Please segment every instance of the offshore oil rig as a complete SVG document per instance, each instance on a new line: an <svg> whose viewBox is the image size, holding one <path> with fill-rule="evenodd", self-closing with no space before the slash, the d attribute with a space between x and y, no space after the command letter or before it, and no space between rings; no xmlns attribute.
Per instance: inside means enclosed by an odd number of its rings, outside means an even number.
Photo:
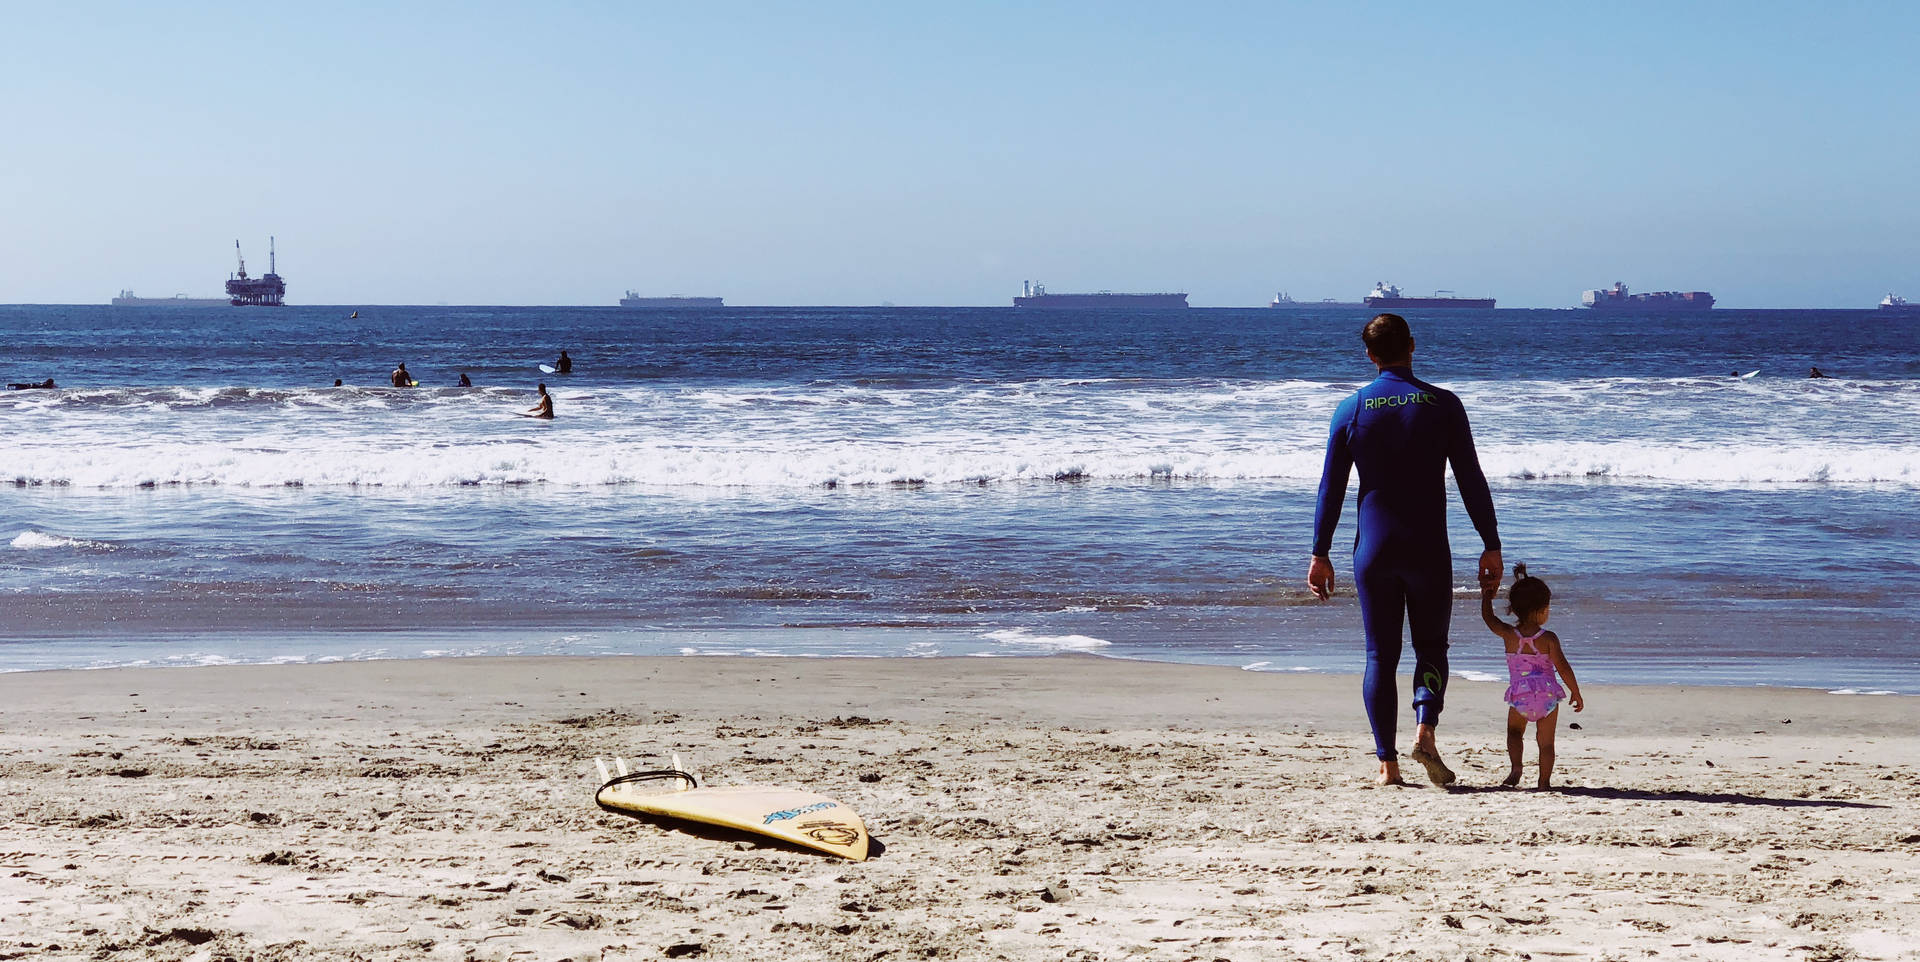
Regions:
<svg viewBox="0 0 1920 962"><path fill-rule="evenodd" d="M283 306L285 283L276 272L274 245L274 240L270 235L270 261L269 272L258 278L250 278L246 270L239 242L236 240L237 273L227 280L225 287L231 306Z"/></svg>

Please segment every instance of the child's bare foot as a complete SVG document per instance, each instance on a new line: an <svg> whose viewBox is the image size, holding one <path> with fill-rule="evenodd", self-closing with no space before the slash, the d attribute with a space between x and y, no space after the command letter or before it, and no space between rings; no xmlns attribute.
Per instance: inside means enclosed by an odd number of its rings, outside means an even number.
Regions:
<svg viewBox="0 0 1920 962"><path fill-rule="evenodd" d="M1517 768L1511 770L1501 783L1503 786L1510 787L1516 786L1522 778L1522 772Z"/></svg>

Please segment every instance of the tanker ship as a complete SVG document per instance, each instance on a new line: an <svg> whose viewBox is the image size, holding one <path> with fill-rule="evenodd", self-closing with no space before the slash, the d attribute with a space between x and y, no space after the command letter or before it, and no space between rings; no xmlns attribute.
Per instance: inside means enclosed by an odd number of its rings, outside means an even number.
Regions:
<svg viewBox="0 0 1920 962"><path fill-rule="evenodd" d="M1291 297L1287 292L1280 291L1267 306L1271 309L1345 308L1356 308L1364 306L1359 302L1343 302L1333 298L1325 298L1318 301L1299 301Z"/></svg>
<svg viewBox="0 0 1920 962"><path fill-rule="evenodd" d="M1431 308L1456 309L1494 309L1496 302L1494 298L1454 297L1451 291L1436 291L1432 296L1424 297L1404 296L1399 287L1380 281L1362 301L1364 307L1380 309Z"/></svg>
<svg viewBox="0 0 1920 962"><path fill-rule="evenodd" d="M224 298L193 298L183 293L164 298L150 298L137 296L130 290L123 290L110 302L113 307L173 307L177 308L227 306L230 302Z"/></svg>
<svg viewBox="0 0 1920 962"><path fill-rule="evenodd" d="M1187 309L1187 293L1118 293L1107 291L1091 293L1050 293L1038 282L1024 281L1022 295L1013 298L1014 307L1044 308L1139 310L1144 309Z"/></svg>
<svg viewBox="0 0 1920 962"><path fill-rule="evenodd" d="M1677 292L1673 291L1630 293L1623 283L1617 281L1610 289L1583 291L1582 302L1585 307L1598 310L1679 311L1702 311L1711 309L1715 302L1713 295L1704 291Z"/></svg>
<svg viewBox="0 0 1920 962"><path fill-rule="evenodd" d="M283 299L286 287L284 281L276 272L274 239L270 236L270 267L266 274L258 278L250 278L247 272L239 243L236 239L237 273L226 282L225 288L232 306L283 306Z"/></svg>
<svg viewBox="0 0 1920 962"><path fill-rule="evenodd" d="M681 296L656 296L644 297L629 289L620 301L620 306L627 308L708 308L724 306L722 297Z"/></svg>

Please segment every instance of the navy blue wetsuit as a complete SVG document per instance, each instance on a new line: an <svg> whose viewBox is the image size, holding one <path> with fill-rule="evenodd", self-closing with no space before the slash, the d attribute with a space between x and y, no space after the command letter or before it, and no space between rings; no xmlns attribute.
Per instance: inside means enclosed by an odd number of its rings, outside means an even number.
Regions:
<svg viewBox="0 0 1920 962"><path fill-rule="evenodd" d="M1414 378L1409 365L1385 368L1377 378L1340 404L1333 416L1316 511L1313 555L1327 557L1343 505L1350 469L1359 468L1358 529L1354 551L1353 575L1364 622L1368 658L1363 688L1379 759L1396 759L1397 684L1395 676L1402 648L1402 624L1409 624L1416 661L1413 705L1418 724L1436 724L1444 705L1452 589L1451 556L1446 527L1445 469L1449 461L1467 511L1487 550L1500 548L1490 491L1477 460L1466 415L1458 396Z"/></svg>

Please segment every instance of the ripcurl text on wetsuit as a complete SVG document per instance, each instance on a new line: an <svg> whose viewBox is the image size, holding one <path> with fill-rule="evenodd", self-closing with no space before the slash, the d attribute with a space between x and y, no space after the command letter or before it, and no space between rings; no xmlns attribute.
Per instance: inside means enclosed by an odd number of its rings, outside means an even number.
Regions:
<svg viewBox="0 0 1920 962"><path fill-rule="evenodd" d="M1451 552L1447 537L1445 471L1449 462L1472 523L1489 551L1500 547L1490 492L1476 456L1465 410L1456 395L1414 378L1410 366L1389 367L1338 407L1332 421L1316 511L1313 555L1327 557L1343 505L1350 469L1358 467L1359 483L1353 574L1363 619L1368 653L1363 690L1379 759L1394 760L1398 694L1395 675L1402 648L1402 625L1409 624L1416 660L1413 704L1418 724L1436 724L1443 709L1448 668L1447 655L1452 596Z"/></svg>

